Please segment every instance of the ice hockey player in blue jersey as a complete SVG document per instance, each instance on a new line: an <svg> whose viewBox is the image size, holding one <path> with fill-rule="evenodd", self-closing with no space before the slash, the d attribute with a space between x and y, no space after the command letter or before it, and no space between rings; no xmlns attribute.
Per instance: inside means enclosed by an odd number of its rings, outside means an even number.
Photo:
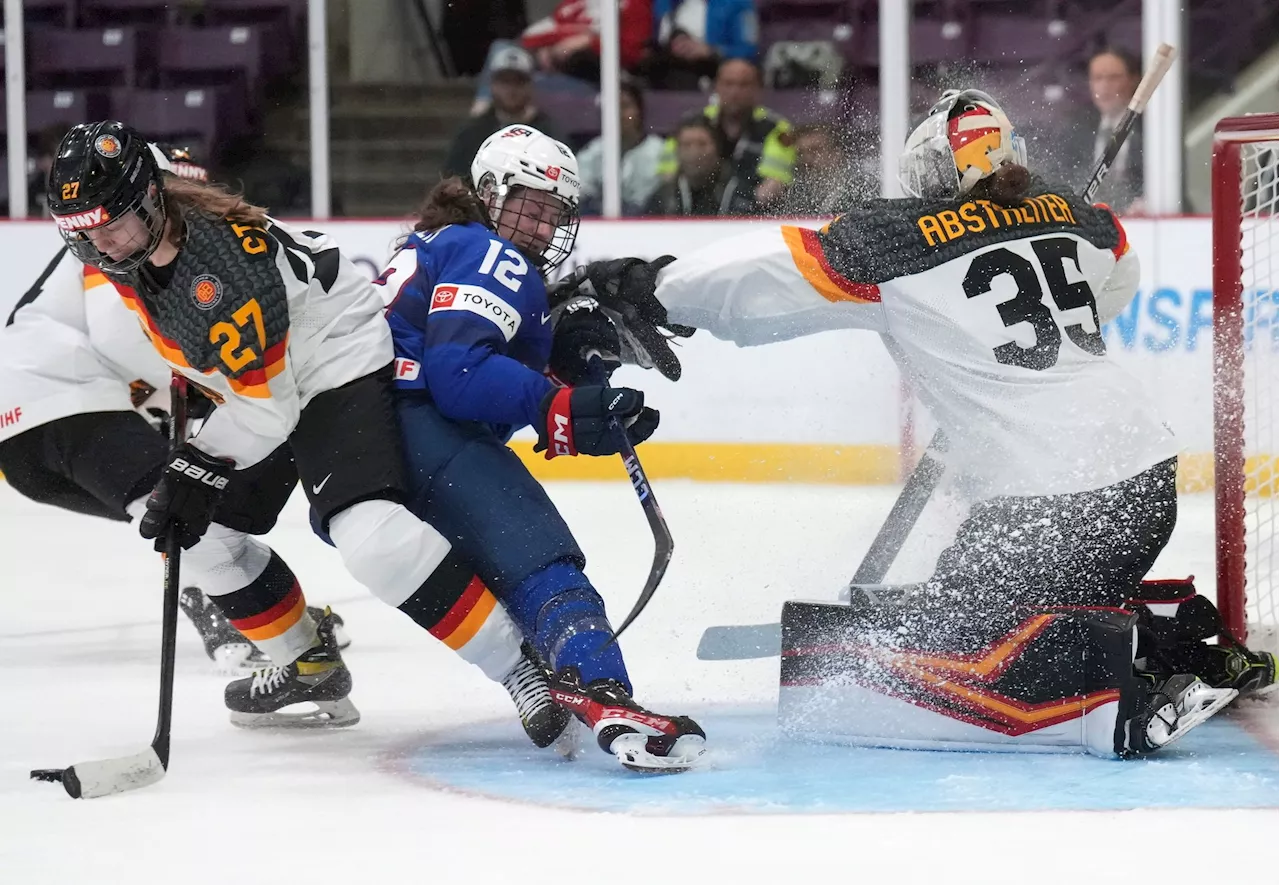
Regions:
<svg viewBox="0 0 1280 885"><path fill-rule="evenodd" d="M454 177L439 183L427 197L415 227L382 275L396 350L396 394L412 491L411 510L438 528L475 570L476 578L451 606L461 612L451 620L465 623L469 597L494 597L516 623L534 653L546 664L551 698L591 728L599 745L630 769L667 772L688 769L705 751L705 734L691 718L653 713L635 702L624 661L612 633L602 600L584 573L585 557L549 497L506 443L514 431L532 424L545 457L618 454L609 429L610 418L620 418L633 444L647 439L658 426L658 412L645 406L642 391L608 387L604 374L595 377L587 356L601 354L608 372L619 365L617 334L603 314L585 309L552 320L543 277L568 257L577 235L579 186L576 159L568 147L525 125L500 129L483 143L472 164L473 190ZM453 612L425 614L449 621ZM446 627L432 630L448 643Z"/></svg>

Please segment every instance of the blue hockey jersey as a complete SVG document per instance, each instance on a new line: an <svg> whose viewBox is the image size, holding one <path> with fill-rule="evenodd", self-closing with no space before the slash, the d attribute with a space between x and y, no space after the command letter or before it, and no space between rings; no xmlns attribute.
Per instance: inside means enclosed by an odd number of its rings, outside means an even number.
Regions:
<svg viewBox="0 0 1280 885"><path fill-rule="evenodd" d="M399 389L427 389L439 411L449 419L487 422L503 440L515 430L540 420L539 403L554 384L543 374L551 349L552 332L545 285L540 275L516 247L480 223L447 226L434 232L412 233L376 282L386 287L388 321L392 331L396 354L395 383Z"/></svg>

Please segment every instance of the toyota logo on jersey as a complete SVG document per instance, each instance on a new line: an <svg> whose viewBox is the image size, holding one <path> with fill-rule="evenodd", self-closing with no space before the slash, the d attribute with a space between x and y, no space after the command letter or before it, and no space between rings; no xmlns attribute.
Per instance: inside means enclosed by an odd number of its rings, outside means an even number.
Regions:
<svg viewBox="0 0 1280 885"><path fill-rule="evenodd" d="M438 285L433 292L430 314L447 311L463 311L479 316L496 325L506 340L511 341L515 336L521 324L521 315L512 305L482 287L469 285L450 285Z"/></svg>

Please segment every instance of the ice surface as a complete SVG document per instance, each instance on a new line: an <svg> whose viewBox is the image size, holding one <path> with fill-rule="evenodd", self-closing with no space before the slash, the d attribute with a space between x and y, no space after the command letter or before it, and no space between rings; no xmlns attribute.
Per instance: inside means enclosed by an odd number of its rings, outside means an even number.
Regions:
<svg viewBox="0 0 1280 885"><path fill-rule="evenodd" d="M779 744L770 728L769 705L776 697L776 659L726 663L698 662L693 651L705 625L773 621L787 597L836 597L894 497L894 489L703 485L665 481L656 489L677 541L672 567L649 608L622 641L640 697L661 709L706 713L713 753L709 772L657 779L628 775L599 753L577 763L549 763L523 749L505 694L406 619L366 595L346 577L336 554L311 537L299 499L292 502L269 540L294 567L311 601L336 605L355 640L349 656L362 723L333 733L269 734L240 731L227 724L220 688L188 623L181 624L171 773L155 787L119 796L75 803L59 787L27 781L27 770L139 751L151 737L155 712L161 570L159 560L130 528L31 505L0 484L0 883L283 883L312 881L405 882L775 882L819 875L891 883L993 881L1021 869L1035 883L1233 876L1277 880L1276 760L1274 706L1251 718L1256 738L1229 721L1190 736L1185 747L1157 766L1057 757L1009 765L993 756L803 748ZM630 609L652 556L646 526L625 479L613 484L567 484L551 489L589 556L589 570L615 614ZM1166 576L1194 573L1203 588L1212 578L1208 499L1187 498L1174 541L1157 571Z"/></svg>

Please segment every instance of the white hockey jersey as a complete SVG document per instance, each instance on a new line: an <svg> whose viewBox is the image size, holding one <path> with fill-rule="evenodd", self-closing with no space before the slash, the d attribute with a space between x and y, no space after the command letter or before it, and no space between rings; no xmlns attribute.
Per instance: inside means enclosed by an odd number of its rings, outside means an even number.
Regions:
<svg viewBox="0 0 1280 885"><path fill-rule="evenodd" d="M218 406L191 442L210 456L232 459L239 470L255 465L288 439L312 397L372 373L393 362L391 334L382 314L383 304L367 277L339 252L336 242L323 232L295 230L270 218L263 226L207 218L188 211L186 235L179 256L163 270L168 279L160 288L136 273L111 279L126 304L135 311L149 339L166 363L201 388Z"/></svg>
<svg viewBox="0 0 1280 885"><path fill-rule="evenodd" d="M1117 314L1135 293L1139 270L1120 223L1109 210L1041 189L1018 206L1003 208L987 201L883 200L865 202L819 231L787 226L724 240L680 258L660 272L657 294L673 322L699 327L742 346L763 344L834 329L867 329L878 333L950 441L949 464L973 481L978 495L1048 495L1096 489L1129 478L1177 453L1173 435L1150 407L1139 381L1107 358L1100 324Z"/></svg>
<svg viewBox="0 0 1280 885"><path fill-rule="evenodd" d="M0 328L0 441L62 418L85 413L128 410L144 404L166 408L169 371L138 327L136 320L101 274L84 266L65 249L60 251Z"/></svg>

